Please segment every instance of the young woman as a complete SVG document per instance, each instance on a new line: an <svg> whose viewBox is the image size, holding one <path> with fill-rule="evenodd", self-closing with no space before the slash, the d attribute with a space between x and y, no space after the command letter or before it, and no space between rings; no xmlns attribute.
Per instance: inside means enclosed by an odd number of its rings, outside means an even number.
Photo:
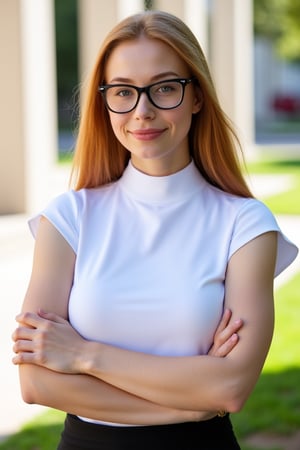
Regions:
<svg viewBox="0 0 300 450"><path fill-rule="evenodd" d="M29 403L38 403L68 412L59 450L91 449L183 449L238 449L228 413L240 411L259 377L270 344L273 331L273 277L290 264L298 251L282 234L272 214L263 204L253 198L241 174L235 149L237 140L230 124L219 105L204 56L194 36L181 20L167 13L152 11L129 17L114 28L103 43L92 74L82 115L74 163L75 189L53 200L42 213L29 222L36 240L32 275L21 314L17 318L19 326L14 333L14 363L19 365L23 399Z"/></svg>

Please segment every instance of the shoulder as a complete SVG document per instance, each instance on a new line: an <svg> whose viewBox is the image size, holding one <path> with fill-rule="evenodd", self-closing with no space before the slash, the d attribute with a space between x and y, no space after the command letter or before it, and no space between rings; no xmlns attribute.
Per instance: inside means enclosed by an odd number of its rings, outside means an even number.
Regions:
<svg viewBox="0 0 300 450"><path fill-rule="evenodd" d="M223 236L227 236L229 240L228 261L234 253L249 242L262 235L269 232L275 232L277 235L277 252L275 277L293 262L297 255L298 251L297 247L288 239L282 231L272 211L261 201L255 198L248 198L240 197L226 193L212 186L207 186L206 193L206 203L211 210L210 212L213 216L219 231Z"/></svg>
<svg viewBox="0 0 300 450"><path fill-rule="evenodd" d="M230 256L243 246L257 237L269 232L276 232L277 236L277 252L275 272L275 276L282 272L296 258L298 251L297 247L288 239L282 231L278 223L276 218L269 208L262 202L253 198L249 198L247 199L242 199L239 203L233 230L230 252Z"/></svg>
<svg viewBox="0 0 300 450"><path fill-rule="evenodd" d="M116 183L111 183L113 184L102 186L97 188L93 188L76 190L70 190L65 192L51 200L46 207L46 209L67 208L70 210L79 211L83 209L91 203L98 202L104 197L111 194Z"/></svg>
<svg viewBox="0 0 300 450"><path fill-rule="evenodd" d="M239 222L244 217L255 219L260 218L267 219L272 222L275 220L274 216L265 204L256 198L248 197L242 197L225 192L207 183L206 183L204 195L206 204L208 208L215 209L218 211L218 215L223 215L227 217L227 221L231 223Z"/></svg>
<svg viewBox="0 0 300 450"><path fill-rule="evenodd" d="M89 189L71 190L65 192L52 199L46 206L38 215L43 215L44 213L51 214L57 214L63 217L69 217L78 218L89 205L97 202L101 202L101 199L109 194L113 187L113 184L101 187Z"/></svg>
<svg viewBox="0 0 300 450"><path fill-rule="evenodd" d="M110 197L110 193L114 184L92 189L70 190L61 194L50 201L43 210L31 218L30 218L28 222L30 230L33 236L36 237L37 231L41 217L47 218L62 235L76 252L81 228L84 218L88 216L90 211L101 208L104 198Z"/></svg>

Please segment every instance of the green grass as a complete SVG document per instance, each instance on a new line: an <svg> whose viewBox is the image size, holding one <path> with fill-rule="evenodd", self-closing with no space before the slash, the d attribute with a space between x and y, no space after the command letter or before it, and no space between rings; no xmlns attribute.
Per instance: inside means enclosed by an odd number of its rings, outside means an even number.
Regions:
<svg viewBox="0 0 300 450"><path fill-rule="evenodd" d="M246 165L250 174L269 174L288 175L292 182L291 188L286 191L276 194L276 195L263 198L264 203L270 208L273 213L278 214L283 214L300 215L300 160L271 160L261 160L255 163L251 162ZM66 152L64 153L59 153L58 160L58 164L70 165L73 157L73 152Z"/></svg>
<svg viewBox="0 0 300 450"><path fill-rule="evenodd" d="M73 158L74 152L72 151L65 151L63 152L59 152L58 155L58 164L63 165L71 165Z"/></svg>
<svg viewBox="0 0 300 450"><path fill-rule="evenodd" d="M271 348L262 374L251 396L242 412L232 415L232 420L243 450L255 450L250 447L245 444L245 440L248 435L261 431L289 434L299 429L300 417L300 391L299 387L300 373L300 353L299 348L300 336L299 317L300 305L299 301L300 283L300 273L288 283L279 289L276 293L276 317L275 332ZM0 450L52 450L56 447L63 425L64 413L53 410L49 410L29 423L18 433L12 436L6 441L0 444ZM284 195L280 194L265 200L274 213L300 214L300 208L294 207L296 202L299 207L300 191L300 160L290 161L264 161L248 164L250 173L272 174L288 174L297 180L294 188ZM284 450L277 446L276 450ZM289 198L295 199L288 203ZM285 201L288 206L284 209ZM268 450L275 450L274 446Z"/></svg>
<svg viewBox="0 0 300 450"><path fill-rule="evenodd" d="M276 315L275 332L271 348L262 374L244 409L240 413L231 415L236 432L244 450L254 450L243 443L248 435L262 431L287 434L292 433L299 429L300 417L300 391L299 387L300 373L300 361L299 344L300 340L299 311L300 273L288 283L279 289L276 293ZM0 450L53 450L58 441L63 424L64 413L50 410L28 424L19 432L0 445Z"/></svg>
<svg viewBox="0 0 300 450"><path fill-rule="evenodd" d="M300 356L299 345L300 339L299 316L300 306L299 302L300 282L300 274L297 274L291 281L277 291L275 296L276 304L276 317L274 338L261 376L243 411L232 416L234 425L241 442L247 435L261 431L267 431L280 434L290 434L299 430L300 416L300 391L299 387L300 373Z"/></svg>
<svg viewBox="0 0 300 450"><path fill-rule="evenodd" d="M270 208L273 213L278 214L283 214L300 215L300 178L298 179L293 179L293 187L287 191L267 198L263 199L264 203Z"/></svg>
<svg viewBox="0 0 300 450"><path fill-rule="evenodd" d="M250 174L279 175L286 175L290 177L291 183L291 187L287 190L274 195L263 198L264 203L269 207L274 214L281 214L300 215L300 158L293 160L282 160L274 159L262 160L252 163L247 164L248 171Z"/></svg>
<svg viewBox="0 0 300 450"><path fill-rule="evenodd" d="M49 410L38 416L27 424L17 433L8 438L7 440L0 444L0 450L54 450L57 446L63 426L63 423L65 414L59 411L53 410Z"/></svg>

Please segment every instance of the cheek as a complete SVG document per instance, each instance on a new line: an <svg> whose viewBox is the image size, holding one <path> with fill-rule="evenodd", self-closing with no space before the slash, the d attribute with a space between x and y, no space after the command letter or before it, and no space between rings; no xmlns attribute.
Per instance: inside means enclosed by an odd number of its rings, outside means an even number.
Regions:
<svg viewBox="0 0 300 450"><path fill-rule="evenodd" d="M112 113L110 113L110 118L111 126L116 137L120 140L120 139L122 135L122 129L124 129L125 123L124 119L122 115L116 115Z"/></svg>
<svg viewBox="0 0 300 450"><path fill-rule="evenodd" d="M177 111L177 115L173 117L173 122L175 126L175 129L181 134L187 134L189 130L191 123L192 118L192 114L184 108L181 109L183 110Z"/></svg>

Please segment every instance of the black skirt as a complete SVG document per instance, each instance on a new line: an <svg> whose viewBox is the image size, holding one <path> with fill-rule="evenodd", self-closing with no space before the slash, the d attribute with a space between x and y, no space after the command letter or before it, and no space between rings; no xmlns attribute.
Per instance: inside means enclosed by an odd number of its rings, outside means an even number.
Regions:
<svg viewBox="0 0 300 450"><path fill-rule="evenodd" d="M66 418L61 440L56 450L241 450L235 437L230 420L229 415L222 417L218 417L205 421L184 423L167 425L147 426L113 426L89 423L83 421L75 416L68 414Z"/></svg>

